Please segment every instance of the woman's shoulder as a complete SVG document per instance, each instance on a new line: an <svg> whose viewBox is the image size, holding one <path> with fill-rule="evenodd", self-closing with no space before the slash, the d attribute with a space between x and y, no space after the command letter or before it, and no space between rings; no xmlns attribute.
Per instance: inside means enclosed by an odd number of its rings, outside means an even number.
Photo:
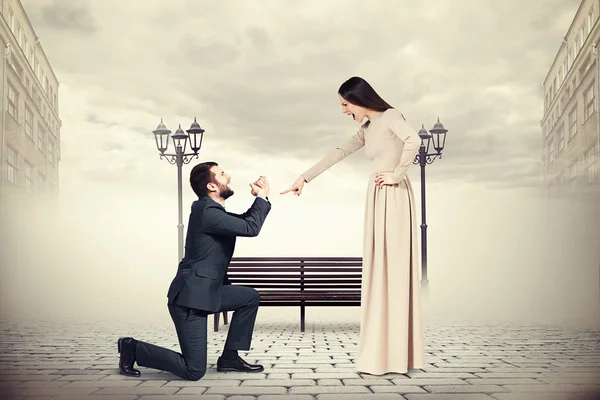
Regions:
<svg viewBox="0 0 600 400"><path fill-rule="evenodd" d="M383 117L387 119L392 120L398 118L402 119L403 120L407 120L401 112L394 108L387 108L383 113Z"/></svg>

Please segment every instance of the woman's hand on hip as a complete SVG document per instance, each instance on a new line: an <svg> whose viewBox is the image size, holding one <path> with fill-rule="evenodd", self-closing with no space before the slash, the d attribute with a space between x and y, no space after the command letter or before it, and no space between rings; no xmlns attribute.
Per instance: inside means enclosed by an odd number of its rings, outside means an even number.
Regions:
<svg viewBox="0 0 600 400"><path fill-rule="evenodd" d="M393 175L393 172L383 172L376 174L375 181L376 185L380 188L384 186L391 186L396 185L399 183L395 178Z"/></svg>

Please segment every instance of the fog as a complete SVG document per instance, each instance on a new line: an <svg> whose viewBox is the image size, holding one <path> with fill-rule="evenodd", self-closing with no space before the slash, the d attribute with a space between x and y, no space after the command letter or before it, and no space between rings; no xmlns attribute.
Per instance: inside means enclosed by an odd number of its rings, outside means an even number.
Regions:
<svg viewBox="0 0 600 400"><path fill-rule="evenodd" d="M429 290L422 295L426 321L502 321L599 326L600 308L599 202L570 198L549 200L533 189L497 188L480 185L435 183L427 186L428 258ZM177 267L177 236L176 169L157 159L156 166L173 173L164 188L157 185L154 192L106 183L62 185L60 206L54 211L31 212L10 229L11 235L3 242L1 272L2 314L11 319L72 320L159 323L170 321L166 306L166 292ZM278 195L297 177L291 170L301 167L275 168L286 163L284 158L261 159L261 166L235 165L235 154L230 154L223 166L233 175L232 186L236 193L226 204L228 211L244 211L253 201L247 183L264 173L270 178L272 210L259 237L238 239L235 256L360 256L365 193L367 174L355 174L348 165L340 165L308 184L300 197ZM360 321L359 307L333 308L308 309L307 318L343 318ZM257 322L277 319L298 320L299 312L297 306L282 310L262 307ZM186 183L190 165L184 168L184 222L186 226L193 194ZM416 168L411 171L419 207L417 220L420 225L420 187ZM430 175L443 166L441 160L428 167Z"/></svg>

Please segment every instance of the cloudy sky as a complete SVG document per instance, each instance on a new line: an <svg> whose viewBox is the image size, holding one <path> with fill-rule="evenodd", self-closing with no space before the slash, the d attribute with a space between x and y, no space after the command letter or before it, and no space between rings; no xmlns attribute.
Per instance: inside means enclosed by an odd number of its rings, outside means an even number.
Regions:
<svg viewBox="0 0 600 400"><path fill-rule="evenodd" d="M259 238L238 240L237 255L321 255L360 256L365 192L371 162L359 151L309 184L300 198L279 195L305 170L355 132L359 125L341 113L336 93L341 82L356 74L368 80L384 99L403 112L415 129L432 127L438 117L449 132L443 158L427 168L430 280L453 299L457 291L493 287L499 308L519 272L523 298L531 298L531 284L555 265L554 283L570 294L575 290L597 296L598 264L583 258L592 227L573 227L567 214L557 218L556 212L542 206L536 191L540 181L541 128L543 93L541 84L578 7L579 0L501 1L486 0L374 1L337 0L292 2L281 1L115 0L21 0L60 81L61 151L61 222L44 256L57 282L39 294L70 304L65 285L101 307L118 304L119 296L106 296L107 285L117 290L136 280L134 295L163 311L165 293L176 267L177 244L176 169L158 157L152 132L163 117L168 129L188 128L195 116L206 131L200 159L217 161L232 175L235 194L227 203L228 210L243 211L251 201L247 183L264 174L271 180L273 210ZM186 183L191 166L184 166L184 224L193 197ZM409 172L418 198L420 188L419 169ZM535 293L553 294L558 286L548 284ZM26 281L26 271L11 272L13 279ZM83 269L87 280L71 285ZM567 274L571 279L567 290L564 285Z"/></svg>

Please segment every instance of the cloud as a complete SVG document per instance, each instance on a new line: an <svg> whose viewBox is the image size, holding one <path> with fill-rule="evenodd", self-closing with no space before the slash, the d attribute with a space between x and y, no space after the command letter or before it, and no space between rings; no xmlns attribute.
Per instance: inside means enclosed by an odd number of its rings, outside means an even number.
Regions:
<svg viewBox="0 0 600 400"><path fill-rule="evenodd" d="M94 16L88 3L75 0L55 0L53 1L31 1L31 7L29 2L25 2L26 10L31 18L37 21L36 29L39 23L40 31L50 29L72 34L74 33L81 34L88 36L99 31L99 26ZM40 7L33 7L34 3Z"/></svg>

